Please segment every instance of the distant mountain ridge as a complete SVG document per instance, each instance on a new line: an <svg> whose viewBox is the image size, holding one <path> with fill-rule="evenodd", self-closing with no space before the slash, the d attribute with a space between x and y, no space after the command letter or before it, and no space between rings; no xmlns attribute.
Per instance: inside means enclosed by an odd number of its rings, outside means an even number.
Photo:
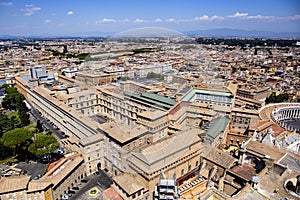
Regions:
<svg viewBox="0 0 300 200"><path fill-rule="evenodd" d="M196 30L184 32L184 34L185 34L192 37L237 37L256 38L300 38L300 32L276 32L268 31L252 30L248 30L232 29L224 28L222 29L216 29L200 30Z"/></svg>
<svg viewBox="0 0 300 200"><path fill-rule="evenodd" d="M300 32L274 32L270 31L250 30L233 29L225 28L222 28L218 29L196 30L180 32L183 34L187 36L194 37L223 37L254 38L294 38L300 39ZM29 38L75 38L80 37L84 38L93 37L103 37L108 38L117 34L119 33L114 32L100 32L95 31L91 32L85 32L69 34L59 35L60 34L54 35L33 35L29 36L29 35L20 36L8 35L9 34L0 35L0 39L6 39Z"/></svg>

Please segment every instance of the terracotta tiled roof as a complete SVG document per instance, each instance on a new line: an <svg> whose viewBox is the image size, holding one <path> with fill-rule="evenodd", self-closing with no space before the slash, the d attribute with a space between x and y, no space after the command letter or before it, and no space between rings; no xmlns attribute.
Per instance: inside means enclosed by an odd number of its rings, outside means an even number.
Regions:
<svg viewBox="0 0 300 200"><path fill-rule="evenodd" d="M141 182L143 181L139 180L139 176L136 176L132 174L126 173L123 174L118 176L117 176L113 178L115 183L123 189L126 193L130 195L145 188L145 185Z"/></svg>
<svg viewBox="0 0 300 200"><path fill-rule="evenodd" d="M285 129L276 124L273 124L272 127L271 127L274 132L273 135L274 133L274 137L276 137L283 133L285 130Z"/></svg>
<svg viewBox="0 0 300 200"><path fill-rule="evenodd" d="M0 180L0 194L10 193L11 192L23 190L26 190L27 188L28 183L30 179L30 176L12 176L8 177L2 177Z"/></svg>
<svg viewBox="0 0 300 200"><path fill-rule="evenodd" d="M217 164L218 165L227 169L229 169L237 159L236 159L227 153L220 150L216 148L214 148L205 156L203 157Z"/></svg>
<svg viewBox="0 0 300 200"><path fill-rule="evenodd" d="M107 189L103 192L103 196L105 196L109 198L109 200L123 200L123 198L121 198L119 194L112 188L111 187Z"/></svg>

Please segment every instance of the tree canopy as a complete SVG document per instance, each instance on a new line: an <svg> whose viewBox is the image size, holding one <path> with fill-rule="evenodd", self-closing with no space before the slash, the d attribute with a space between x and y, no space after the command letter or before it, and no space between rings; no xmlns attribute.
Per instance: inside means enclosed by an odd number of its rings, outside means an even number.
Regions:
<svg viewBox="0 0 300 200"><path fill-rule="evenodd" d="M43 156L48 155L58 148L59 146L58 142L56 140L53 136L49 135L45 135L41 133L36 136L34 143L33 143L29 146L28 151L37 156Z"/></svg>
<svg viewBox="0 0 300 200"><path fill-rule="evenodd" d="M23 95L18 92L15 88L11 87L5 87L7 93L2 102L2 107L9 110L17 110L19 114L19 117L21 122L21 126L25 126L30 124L29 116L27 113L28 109L25 103L24 102L25 99Z"/></svg>
<svg viewBox="0 0 300 200"><path fill-rule="evenodd" d="M30 141L33 136L33 132L24 128L18 128L11 130L3 134L2 138L3 144L7 147L12 148L15 152L16 153L21 153L22 150L26 150L28 145L29 145Z"/></svg>
<svg viewBox="0 0 300 200"><path fill-rule="evenodd" d="M14 118L10 119L7 115L5 115L0 112L0 137L2 137L3 133L4 133L11 130L15 128L14 126L18 124L14 121L16 119Z"/></svg>
<svg viewBox="0 0 300 200"><path fill-rule="evenodd" d="M156 79L163 80L164 79L164 75L162 74L158 74L153 72L149 72L147 75L147 78L152 79Z"/></svg>
<svg viewBox="0 0 300 200"><path fill-rule="evenodd" d="M21 107L23 102L25 99L23 95L18 92L15 88L11 87L7 87L6 89L6 93L7 93L3 99L2 103L2 107L6 109L12 110L16 110Z"/></svg>
<svg viewBox="0 0 300 200"><path fill-rule="evenodd" d="M280 103L288 100L289 99L289 95L285 93L277 95L274 93L273 93L268 97L267 97L265 102L268 104L269 103Z"/></svg>
<svg viewBox="0 0 300 200"><path fill-rule="evenodd" d="M23 101L22 104L20 107L21 108L18 108L19 117L21 122L21 126L25 126L30 124L29 114L27 113L28 109L25 103Z"/></svg>
<svg viewBox="0 0 300 200"><path fill-rule="evenodd" d="M296 46L297 40L292 40L286 39L288 40L278 39L259 39L257 38L253 39L249 39L229 38L197 38L196 41L200 44L214 44L218 45L223 44L221 45L235 46L239 46L243 47L250 46L248 47L263 46L274 46L276 45L280 47L291 47Z"/></svg>

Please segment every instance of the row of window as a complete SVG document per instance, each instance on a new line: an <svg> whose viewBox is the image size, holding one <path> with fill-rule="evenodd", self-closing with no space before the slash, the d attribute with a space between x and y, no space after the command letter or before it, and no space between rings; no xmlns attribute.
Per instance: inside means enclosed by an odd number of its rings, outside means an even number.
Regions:
<svg viewBox="0 0 300 200"><path fill-rule="evenodd" d="M176 164L185 160L185 161L190 158L197 153L199 152L197 151L192 152L191 154L184 157L172 163L167 166L165 166L162 170L165 171L169 170L171 168ZM149 175L151 175L151 176L156 174L159 173L159 174L161 173L161 169L158 171L156 171ZM184 175L185 171L183 168L181 171L181 176ZM192 169L192 165L189 165L188 168L188 172ZM199 165L199 161L196 161L195 166L196 168Z"/></svg>

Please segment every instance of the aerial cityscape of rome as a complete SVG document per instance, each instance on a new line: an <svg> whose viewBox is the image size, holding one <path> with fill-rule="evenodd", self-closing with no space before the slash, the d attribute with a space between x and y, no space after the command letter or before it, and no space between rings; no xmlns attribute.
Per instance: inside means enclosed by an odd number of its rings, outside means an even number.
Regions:
<svg viewBox="0 0 300 200"><path fill-rule="evenodd" d="M104 0L70 1L0 0L0 200L265 200L300 200L300 2L296 0L212 0L208 1L192 0Z"/></svg>

